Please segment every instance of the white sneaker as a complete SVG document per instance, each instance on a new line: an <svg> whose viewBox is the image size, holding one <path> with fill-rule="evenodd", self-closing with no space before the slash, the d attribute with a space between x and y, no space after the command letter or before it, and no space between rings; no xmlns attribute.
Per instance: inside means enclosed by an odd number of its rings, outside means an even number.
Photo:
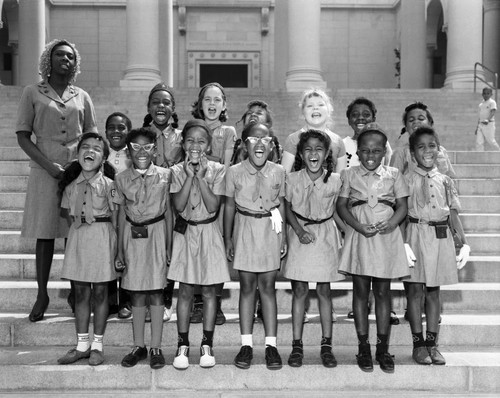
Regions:
<svg viewBox="0 0 500 398"><path fill-rule="evenodd" d="M213 354L213 350L210 346L206 345L204 345L200 347L200 367L207 368L213 367L215 364L215 358Z"/></svg>
<svg viewBox="0 0 500 398"><path fill-rule="evenodd" d="M174 359L173 364L174 368L181 370L187 369L189 366L189 347L185 345L178 347L176 355Z"/></svg>
<svg viewBox="0 0 500 398"><path fill-rule="evenodd" d="M337 322L337 315L334 309L332 309L332 321L333 323Z"/></svg>
<svg viewBox="0 0 500 398"><path fill-rule="evenodd" d="M169 321L171 319L173 311L173 307L171 304L170 308L165 307L164 310L163 321Z"/></svg>
<svg viewBox="0 0 500 398"><path fill-rule="evenodd" d="M303 323L306 324L304 323L309 323L310 321L310 320L308 316L307 312L304 312Z"/></svg>

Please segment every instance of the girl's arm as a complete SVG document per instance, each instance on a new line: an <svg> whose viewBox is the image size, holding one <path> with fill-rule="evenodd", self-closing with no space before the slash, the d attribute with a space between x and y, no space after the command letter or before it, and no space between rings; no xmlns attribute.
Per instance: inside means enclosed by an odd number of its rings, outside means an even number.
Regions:
<svg viewBox="0 0 500 398"><path fill-rule="evenodd" d="M124 205L118 205L119 207L117 220L118 224L117 250L117 254L115 260L115 268L120 268L125 265L124 246L124 234L125 222L126 224Z"/></svg>
<svg viewBox="0 0 500 398"><path fill-rule="evenodd" d="M69 209L63 208L61 208L60 214L62 218L63 218L67 221L68 227L70 227L73 221L73 220L69 213Z"/></svg>
<svg viewBox="0 0 500 398"><path fill-rule="evenodd" d="M450 208L450 214L451 222L456 231L460 237L463 244L464 244L468 245L464 231L459 215L457 209L452 208L451 210Z"/></svg>
<svg viewBox="0 0 500 398"><path fill-rule="evenodd" d="M284 150L282 159L281 164L285 169L286 174L287 173L290 173L292 170L295 160L295 156L289 152L285 151Z"/></svg>
<svg viewBox="0 0 500 398"><path fill-rule="evenodd" d="M200 189L200 193L206 208L208 212L213 213L219 211L221 197L213 193L209 186L207 182L204 178L206 174L208 165L207 163L207 159L202 157L201 162L200 160L199 168L195 176L198 183Z"/></svg>
<svg viewBox="0 0 500 398"><path fill-rule="evenodd" d="M233 148L229 148L225 150L224 155L223 163L226 168L227 169L231 164L231 160L233 153Z"/></svg>
<svg viewBox="0 0 500 398"><path fill-rule="evenodd" d="M173 213L171 203L171 198L170 194L167 194L167 202L166 200L167 209L164 215L165 216L167 232L166 230L166 241L167 261L167 265L170 265L170 263L172 252L173 230Z"/></svg>
<svg viewBox="0 0 500 398"><path fill-rule="evenodd" d="M312 233L307 231L301 226L292 210L291 204L285 199L285 204L286 218L287 222L292 228L298 237L301 244L308 244L314 242L316 236Z"/></svg>
<svg viewBox="0 0 500 398"><path fill-rule="evenodd" d="M232 238L233 232L233 228L234 218L236 210L236 206L234 197L226 197L225 205L224 210L224 241L226 250L226 254L228 261L233 261L234 257L234 247Z"/></svg>
<svg viewBox="0 0 500 398"><path fill-rule="evenodd" d="M283 226L281 233L282 233L281 246L281 258L285 257L287 253L287 239L286 218L286 209L284 196L279 198L280 204L279 210L282 218Z"/></svg>
<svg viewBox="0 0 500 398"><path fill-rule="evenodd" d="M362 224L357 221L348 208L348 204L349 198L339 197L337 201L336 209L339 215L344 221L345 223L349 225L355 230L360 233L364 236L368 238L373 236L377 234L377 230L374 226L367 224Z"/></svg>
<svg viewBox="0 0 500 398"><path fill-rule="evenodd" d="M388 220L381 221L375 224L376 229L382 234L386 234L391 232L398 227L401 222L406 218L408 208L407 201L407 196L402 198L397 198L395 205L396 209L392 217Z"/></svg>
<svg viewBox="0 0 500 398"><path fill-rule="evenodd" d="M178 213L181 213L185 208L188 202L189 198L190 191L195 177L193 169L190 161L186 158L184 162L184 169L187 175L187 177L180 191L172 194L173 199L173 203L175 208Z"/></svg>
<svg viewBox="0 0 500 398"><path fill-rule="evenodd" d="M44 169L54 178L60 178L65 169L59 164L51 162L38 148L33 142L30 137L32 133L28 131L17 131L17 137L18 143L21 148L29 157Z"/></svg>

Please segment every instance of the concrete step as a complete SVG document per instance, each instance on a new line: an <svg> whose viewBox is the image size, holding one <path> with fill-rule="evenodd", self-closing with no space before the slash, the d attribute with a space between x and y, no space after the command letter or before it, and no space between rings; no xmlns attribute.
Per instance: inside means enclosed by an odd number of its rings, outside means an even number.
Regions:
<svg viewBox="0 0 500 398"><path fill-rule="evenodd" d="M19 230L21 229L23 214L23 210L0 210L0 230Z"/></svg>
<svg viewBox="0 0 500 398"><path fill-rule="evenodd" d="M7 160L0 160L0 175L9 176L28 176L30 171L29 165L29 161Z"/></svg>
<svg viewBox="0 0 500 398"><path fill-rule="evenodd" d="M480 311L494 313L500 312L500 283L472 283L468 282L441 287L441 294L442 306L445 311ZM37 291L36 281L13 281L5 280L0 282L0 311L30 311L35 300ZM347 313L352 308L352 282L338 282L332 284L332 302L335 309L340 313ZM49 311L57 311L69 309L66 299L69 293L69 281L50 281L48 287L50 300ZM276 294L278 306L278 311L287 313L291 312L292 296L291 285L289 281L276 282ZM239 282L228 282L224 285L223 304L223 310L237 312L239 307ZM405 309L406 301L402 282L393 282L391 286L392 290L392 304L394 311L401 312ZM310 284L311 290L309 297L309 308L311 312L319 312L317 299L314 289L314 284Z"/></svg>
<svg viewBox="0 0 500 398"><path fill-rule="evenodd" d="M450 160L453 164L489 164L487 165L496 164L500 164L500 152L496 151L486 151L482 152L470 151L448 151L448 153Z"/></svg>
<svg viewBox="0 0 500 398"><path fill-rule="evenodd" d="M500 175L500 164L455 164L454 167L457 176L461 178L498 178Z"/></svg>
<svg viewBox="0 0 500 398"><path fill-rule="evenodd" d="M496 255L500 254L500 234L496 234L492 233L491 234L483 233L467 233L466 236L468 242L471 247L471 251L476 255Z"/></svg>
<svg viewBox="0 0 500 398"><path fill-rule="evenodd" d="M0 253L33 253L35 249L36 240L34 239L20 238L21 231L7 230L0 230ZM64 239L57 239L55 249L58 252L62 252L64 249Z"/></svg>
<svg viewBox="0 0 500 398"><path fill-rule="evenodd" d="M10 176L0 175L0 192L25 192L26 190L28 180L28 176Z"/></svg>
<svg viewBox="0 0 500 398"><path fill-rule="evenodd" d="M23 210L25 205L26 193L24 192L0 192L0 209L5 210L11 209L16 210Z"/></svg>
<svg viewBox="0 0 500 398"><path fill-rule="evenodd" d="M466 233L473 232L489 233L491 232L496 233L500 233L500 213L464 213L460 215L460 216L464 229Z"/></svg>
<svg viewBox="0 0 500 398"><path fill-rule="evenodd" d="M468 213L466 212L475 213L485 212L492 213L500 213L500 196L486 196L489 194L485 194L485 196L480 196L461 194L460 197L461 208L461 213Z"/></svg>
<svg viewBox="0 0 500 398"><path fill-rule="evenodd" d="M223 397L294 397L307 396L313 398L337 396L361 397L376 396L417 396L436 397L438 393L456 396L476 396L488 393L493 394L500 392L500 351L497 347L485 349L456 346L439 347L447 362L446 366L425 366L414 364L409 347L391 347L390 352L395 355L395 374L384 374L375 363L374 372L364 373L357 367L355 358L356 350L352 347L335 346L334 351L339 365L333 369L324 368L320 363L317 346L304 346L304 366L299 369L286 365L290 347L279 347L280 353L285 364L281 370L272 372L265 368L264 348L256 345L252 367L248 370L237 369L232 363L238 351L237 347L214 346L217 365L209 370L198 366L199 354L194 346L190 354L191 366L182 372L173 368L174 349L164 351L167 365L159 370L151 370L148 360L142 361L131 370L120 365L122 358L129 352L129 348L105 348L105 363L96 368L90 367L84 359L73 365L63 366L57 364L57 358L65 353L69 347L17 347L0 350L0 390L10 393L24 393L31 391L40 393L112 396L127 391L127 396L164 396L187 397L203 395L208 398Z"/></svg>
<svg viewBox="0 0 500 398"><path fill-rule="evenodd" d="M5 146L4 147L4 143L2 143L2 147L0 147L0 159L3 161L27 161L30 159L29 158L26 154L18 145L9 147Z"/></svg>

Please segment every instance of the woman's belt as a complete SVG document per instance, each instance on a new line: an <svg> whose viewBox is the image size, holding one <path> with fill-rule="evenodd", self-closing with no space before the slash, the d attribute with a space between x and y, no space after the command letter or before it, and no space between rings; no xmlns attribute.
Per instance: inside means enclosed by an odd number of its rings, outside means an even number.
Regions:
<svg viewBox="0 0 500 398"><path fill-rule="evenodd" d="M127 216L126 215L126 220L132 225L137 227L149 225L154 224L161 221L165 219L164 216L165 215L162 215L155 218L142 222L138 223L133 221Z"/></svg>
<svg viewBox="0 0 500 398"><path fill-rule="evenodd" d="M351 209L353 207L359 206L365 204L369 203L368 202L363 200L359 200L355 202L354 201L351 205ZM378 200L378 203L382 203L390 207L394 207L394 203L391 202L387 200Z"/></svg>
<svg viewBox="0 0 500 398"><path fill-rule="evenodd" d="M408 217L409 222L413 223L422 224L426 224L430 226L445 225L449 224L448 223L448 217L446 220L440 221L428 221L421 219L416 218L409 216Z"/></svg>
<svg viewBox="0 0 500 398"><path fill-rule="evenodd" d="M215 215L207 219L203 220L196 221L192 220L187 220L182 217L180 215L176 216L181 219L188 224L194 226L202 224L208 224L213 222L217 220L218 216L218 213L215 214Z"/></svg>
<svg viewBox="0 0 500 398"><path fill-rule="evenodd" d="M100 217L98 218L94 218L96 219L92 222L111 222L111 217ZM86 223L86 219L85 217L81 217L81 222L82 224Z"/></svg>
<svg viewBox="0 0 500 398"><path fill-rule="evenodd" d="M259 218L271 217L271 213L270 212L262 213L253 213L242 210L241 209L237 207L236 210L239 213L244 216L246 216L261 219Z"/></svg>
<svg viewBox="0 0 500 398"><path fill-rule="evenodd" d="M304 226L315 224L321 224L333 218L333 213L330 217L323 219L319 220L315 220L309 219L295 212L293 212L296 217L305 222Z"/></svg>

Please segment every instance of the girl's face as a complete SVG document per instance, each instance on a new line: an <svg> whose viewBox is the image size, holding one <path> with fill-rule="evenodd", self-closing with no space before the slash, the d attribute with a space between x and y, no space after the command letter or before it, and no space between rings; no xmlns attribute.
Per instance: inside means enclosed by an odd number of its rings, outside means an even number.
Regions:
<svg viewBox="0 0 500 398"><path fill-rule="evenodd" d="M76 58L75 54L73 50L70 46L66 45L59 45L54 48L52 52L51 61L51 74L68 75L72 73L76 65Z"/></svg>
<svg viewBox="0 0 500 398"><path fill-rule="evenodd" d="M200 127L192 127L187 131L186 136L183 143L183 148L189 160L194 164L198 164L202 155L206 153L210 148L210 139L208 135L206 130Z"/></svg>
<svg viewBox="0 0 500 398"><path fill-rule="evenodd" d="M209 86L205 91L204 95L202 99L202 108L205 120L208 121L214 121L219 120L219 116L226 106L225 102L223 98L223 93L219 88L214 86Z"/></svg>
<svg viewBox="0 0 500 398"><path fill-rule="evenodd" d="M78 151L78 161L82 168L83 173L86 177L95 175L98 171L102 164L104 160L104 145L103 141L95 138L89 138L82 142Z"/></svg>
<svg viewBox="0 0 500 398"><path fill-rule="evenodd" d="M418 167L426 171L429 171L433 169L438 155L439 147L434 136L426 134L420 136L412 153L418 165Z"/></svg>
<svg viewBox="0 0 500 398"><path fill-rule="evenodd" d="M106 137L109 143L111 148L117 151L122 149L126 146L125 141L128 131L129 133L126 122L124 118L120 116L113 116L108 122L106 126Z"/></svg>
<svg viewBox="0 0 500 398"><path fill-rule="evenodd" d="M323 171L322 166L327 155L327 150L324 143L317 138L310 137L307 141L305 145L301 154L303 160L306 166L309 176L314 180L318 178L322 175Z"/></svg>
<svg viewBox="0 0 500 398"><path fill-rule="evenodd" d="M268 129L262 125L258 125L250 131L249 137L246 140L246 146L248 154L248 158L253 167L259 170L263 168L274 146L273 142Z"/></svg>
<svg viewBox="0 0 500 398"><path fill-rule="evenodd" d="M267 110L266 110L260 106L256 105L255 105L248 109L248 110L245 115L244 122L245 126L251 122L256 123L260 123L267 124Z"/></svg>
<svg viewBox="0 0 500 398"><path fill-rule="evenodd" d="M348 119L349 125L354 131L354 138L356 138L363 127L367 124L375 121L370 107L365 104L355 104L353 107Z"/></svg>
<svg viewBox="0 0 500 398"><path fill-rule="evenodd" d="M154 143L144 136L138 136L131 142L129 146L129 150L132 161L135 168L143 170L148 168L151 164L155 156L156 152L156 147Z"/></svg>
<svg viewBox="0 0 500 398"><path fill-rule="evenodd" d="M309 127L314 128L322 128L328 120L329 115L329 111L328 106L325 100L318 96L312 96L305 99L304 105L302 111L306 122Z"/></svg>
<svg viewBox="0 0 500 398"><path fill-rule="evenodd" d="M431 126L431 125L427 117L427 112L421 109L416 108L408 112L405 126L407 131L410 135L418 128L424 126Z"/></svg>
<svg viewBox="0 0 500 398"><path fill-rule="evenodd" d="M374 133L365 135L360 143L358 143L358 147L357 154L359 158L361 163L367 170L372 171L377 169L380 165L386 153L386 147L383 139L378 133Z"/></svg>
<svg viewBox="0 0 500 398"><path fill-rule="evenodd" d="M169 120L174 110L173 101L172 97L168 92L160 90L153 93L149 102L148 107L148 112L153 119L154 123L158 126L166 126L169 122Z"/></svg>

